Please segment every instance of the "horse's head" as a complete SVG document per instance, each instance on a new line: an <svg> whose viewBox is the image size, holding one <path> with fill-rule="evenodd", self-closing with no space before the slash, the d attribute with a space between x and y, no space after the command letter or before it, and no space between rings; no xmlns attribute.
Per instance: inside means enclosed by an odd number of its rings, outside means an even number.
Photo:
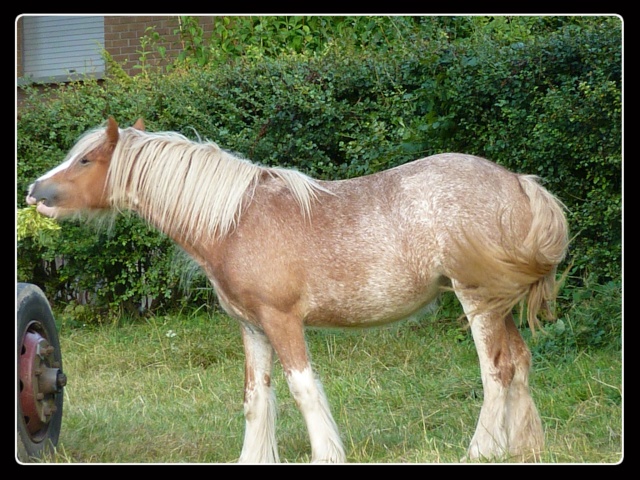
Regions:
<svg viewBox="0 0 640 480"><path fill-rule="evenodd" d="M65 161L39 178L30 186L26 199L28 205L37 205L37 211L44 215L52 217L61 217L82 210L96 210L109 208L109 201L106 186L107 175L111 158L119 138L120 134L117 122L110 116L105 128L93 131L81 138L69 153ZM134 124L134 128L144 131L144 125L141 119Z"/></svg>

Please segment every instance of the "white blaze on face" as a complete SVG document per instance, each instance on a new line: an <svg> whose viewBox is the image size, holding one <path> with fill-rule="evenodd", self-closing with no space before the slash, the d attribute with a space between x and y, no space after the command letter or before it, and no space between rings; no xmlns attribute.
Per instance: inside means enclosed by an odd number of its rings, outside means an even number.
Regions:
<svg viewBox="0 0 640 480"><path fill-rule="evenodd" d="M75 159L76 158L72 158L62 163L48 172L41 176L37 181L41 181L51 177L59 172L60 172L66 169L72 164Z"/></svg>
<svg viewBox="0 0 640 480"><path fill-rule="evenodd" d="M30 196L33 189L35 183L39 182L51 177L56 174L66 169L70 166L74 159L69 159L56 167L52 169L37 179L34 183L29 186L29 194L27 197L27 204L34 204L37 200Z"/></svg>
<svg viewBox="0 0 640 480"><path fill-rule="evenodd" d="M47 206L43 202L38 203L39 199L31 195L34 187L35 183L42 181L68 168L72 163L74 159L73 158L64 162L46 173L37 179L34 183L29 186L28 194L26 198L26 203L29 205L33 205L37 204L37 211L41 214L50 217L55 217L57 212L56 208Z"/></svg>

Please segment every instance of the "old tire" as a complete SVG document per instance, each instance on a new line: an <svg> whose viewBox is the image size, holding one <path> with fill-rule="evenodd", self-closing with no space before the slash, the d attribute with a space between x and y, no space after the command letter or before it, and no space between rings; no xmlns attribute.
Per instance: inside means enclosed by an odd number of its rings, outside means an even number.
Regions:
<svg viewBox="0 0 640 480"><path fill-rule="evenodd" d="M49 304L42 290L34 284L18 283L16 300L17 344L17 404L16 417L17 439L17 457L20 462L27 462L41 457L46 453L51 453L57 444L61 427L63 400L63 388L66 383L66 378L62 371L62 359L58 336L53 315Z"/></svg>

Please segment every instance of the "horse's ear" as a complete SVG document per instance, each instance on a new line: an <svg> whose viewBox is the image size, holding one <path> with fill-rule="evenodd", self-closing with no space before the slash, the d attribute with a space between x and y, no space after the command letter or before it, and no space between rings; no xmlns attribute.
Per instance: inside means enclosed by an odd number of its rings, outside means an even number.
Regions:
<svg viewBox="0 0 640 480"><path fill-rule="evenodd" d="M144 122L142 118L140 118L134 123L133 128L141 131L145 131L145 126Z"/></svg>
<svg viewBox="0 0 640 480"><path fill-rule="evenodd" d="M118 140L119 136L118 124L115 119L110 115L107 122L106 134L110 145L115 146Z"/></svg>

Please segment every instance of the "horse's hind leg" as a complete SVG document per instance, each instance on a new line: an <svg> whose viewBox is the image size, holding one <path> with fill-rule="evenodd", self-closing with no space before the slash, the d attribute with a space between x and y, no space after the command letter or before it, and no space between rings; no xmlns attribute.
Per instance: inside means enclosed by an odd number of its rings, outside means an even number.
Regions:
<svg viewBox="0 0 640 480"><path fill-rule="evenodd" d="M312 454L311 461L315 463L346 463L346 457L336 424L331 414L328 402L320 381L315 378L308 356L302 323L298 318L265 308L261 317L262 325L281 362L292 395L305 420L310 439Z"/></svg>
<svg viewBox="0 0 640 480"><path fill-rule="evenodd" d="M511 355L515 360L515 370L513 379L509 388L507 399L506 422L510 455L514 456L523 461L538 461L544 445L544 436L540 416L529 392L528 377L531 359L531 355L514 322L513 318L510 313L505 320Z"/></svg>
<svg viewBox="0 0 640 480"><path fill-rule="evenodd" d="M239 463L274 463L279 462L275 432L276 411L275 396L271 386L271 373L273 361L273 349L264 333L248 325L242 324L242 335L245 351L245 390L244 397L245 435L242 451L239 459Z"/></svg>
<svg viewBox="0 0 640 480"><path fill-rule="evenodd" d="M504 316L491 312L473 313L477 305L472 295L456 290L458 296L469 319L471 328L479 359L484 393L484 399L476 429L467 454L467 459L494 458L509 458L513 460L537 460L543 447L544 439L540 418L529 392L528 375L530 364L530 353L515 325L511 314Z"/></svg>

